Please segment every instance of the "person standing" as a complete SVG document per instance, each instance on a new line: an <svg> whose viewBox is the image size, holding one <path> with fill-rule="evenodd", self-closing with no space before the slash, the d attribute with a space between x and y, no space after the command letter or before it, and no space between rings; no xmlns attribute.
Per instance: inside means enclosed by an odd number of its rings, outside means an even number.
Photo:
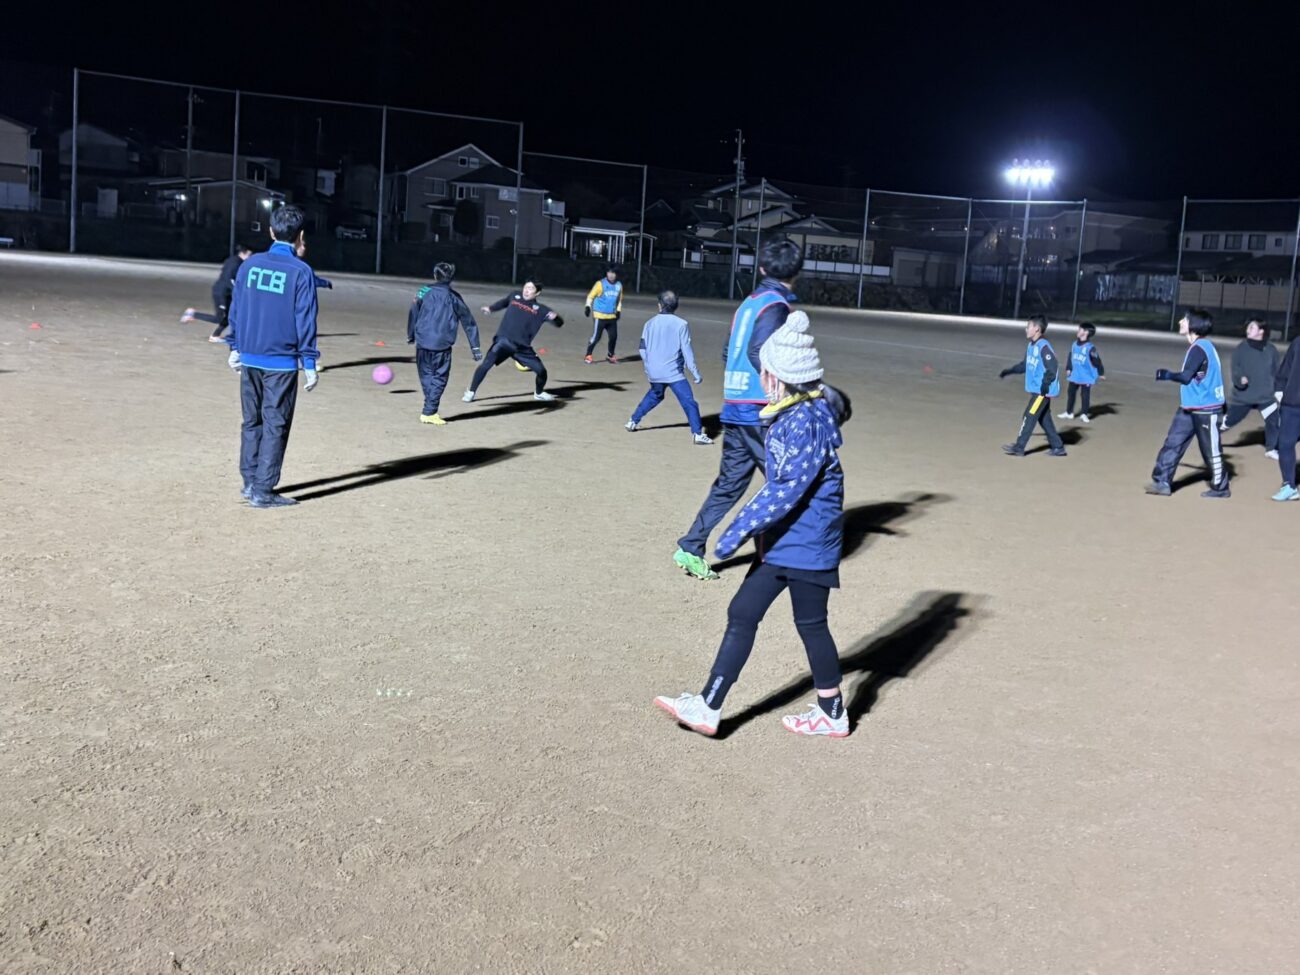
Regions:
<svg viewBox="0 0 1300 975"><path fill-rule="evenodd" d="M1168 496L1172 493L1172 480L1177 467L1192 439L1197 439L1211 486L1200 495L1205 498L1230 498L1229 477L1222 458L1219 424L1225 401L1222 369L1217 351L1208 337L1213 328L1213 319L1208 311L1193 307L1179 321L1179 331L1190 343L1180 372L1158 368L1155 377L1157 381L1172 381L1180 384L1180 403L1156 460L1151 481L1145 488L1147 495Z"/></svg>
<svg viewBox="0 0 1300 975"><path fill-rule="evenodd" d="M1297 488L1296 461L1296 447L1300 437L1300 337L1296 337L1291 343L1276 372L1274 383L1274 398L1279 407L1279 419L1278 458L1282 479L1282 487L1272 498L1276 501L1291 501L1300 500L1300 492Z"/></svg>
<svg viewBox="0 0 1300 975"><path fill-rule="evenodd" d="M298 368L301 363L306 378L305 389L310 392L318 385L317 312L316 278L311 268L300 258L306 251L303 210L288 204L271 213L270 234L274 243L267 252L249 257L238 270L230 310L229 365L241 378L242 428L240 462L244 498L255 508L272 508L296 505L297 501L276 493L296 405Z"/></svg>
<svg viewBox="0 0 1300 975"><path fill-rule="evenodd" d="M688 323L675 314L679 300L675 292L667 289L658 296L659 313L645 323L640 342L640 350L644 369L651 386L624 426L630 432L635 432L646 415L664 401L665 389L671 389L687 417L695 444L708 445L714 441L704 432L698 405L684 374L689 371L697 385L703 381L695 361Z"/></svg>
<svg viewBox="0 0 1300 975"><path fill-rule="evenodd" d="M610 264L604 277L595 283L587 296L584 312L585 316L593 318L593 330L586 348L584 362L591 365L593 361L593 351L603 331L608 333L608 342L606 360L612 364L620 362L615 354L617 338L617 325L621 315L623 285L618 279L618 267Z"/></svg>
<svg viewBox="0 0 1300 975"><path fill-rule="evenodd" d="M1090 323L1085 322L1078 327L1066 366L1068 385L1066 410L1057 416L1063 419L1074 419L1076 392L1081 397L1081 413L1077 416L1082 423L1090 423L1090 400L1092 387L1099 381L1105 379L1105 370L1099 354L1092 341L1097 329Z"/></svg>
<svg viewBox="0 0 1300 975"><path fill-rule="evenodd" d="M1055 428L1051 412L1051 399L1060 393L1059 365L1051 346L1045 337L1047 322L1045 316L1036 315L1027 320L1025 327L1027 346L1024 361L999 372L1000 379L1013 374L1025 373L1025 389L1031 396L1023 414L1019 435L1016 441L1002 446L1004 453L1013 456L1025 456L1025 448L1036 425L1041 425L1048 439L1050 456L1063 457L1067 455L1063 442Z"/></svg>
<svg viewBox="0 0 1300 975"><path fill-rule="evenodd" d="M745 492L754 473L764 464L763 423L760 412L767 403L760 376L761 368L759 353L764 343L785 323L797 298L792 289L803 264L802 249L786 236L765 239L758 256L761 280L757 289L742 302L734 316L724 357L724 403L721 415L723 431L719 473L692 525L679 540L673 563L698 580L719 579L704 557L709 535Z"/></svg>
<svg viewBox="0 0 1300 975"><path fill-rule="evenodd" d="M460 294L451 287L455 272L455 265L440 261L433 269L433 283L421 289L408 312L407 342L416 345L417 368L424 395L424 403L420 419L422 423L442 426L447 422L439 416L440 401L447 384L458 325L464 330L475 362L483 360L478 326Z"/></svg>

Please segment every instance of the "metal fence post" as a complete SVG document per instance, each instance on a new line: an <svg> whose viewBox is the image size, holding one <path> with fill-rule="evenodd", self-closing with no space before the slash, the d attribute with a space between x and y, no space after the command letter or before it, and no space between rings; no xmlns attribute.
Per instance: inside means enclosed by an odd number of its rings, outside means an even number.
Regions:
<svg viewBox="0 0 1300 975"><path fill-rule="evenodd" d="M859 269L856 308L861 309L863 304L864 288L864 278L870 213L871 193L871 188L867 187L865 198L863 224L863 230L860 251L858 257Z"/></svg>
<svg viewBox="0 0 1300 975"><path fill-rule="evenodd" d="M964 248L962 266L962 279L959 296L959 304L958 315L964 315L964 299L968 274L968 268L970 233L973 216L973 198L969 198L968 203L968 214L965 226Z"/></svg>
<svg viewBox="0 0 1300 975"><path fill-rule="evenodd" d="M637 258L636 291L641 292L642 263L645 244L645 220L648 174L648 165L642 164L643 176L641 198L640 219Z"/></svg>
<svg viewBox="0 0 1300 975"><path fill-rule="evenodd" d="M1185 233L1188 198L1183 196L1182 213L1178 238L1178 246L1175 272L1174 291L1171 304L1170 331L1176 330L1178 302L1180 287L1184 237Z"/></svg>
<svg viewBox="0 0 1300 975"><path fill-rule="evenodd" d="M235 248L238 181L238 167L240 120L241 99L239 90L235 90L235 108L233 134L231 184L230 222L228 254L233 254Z"/></svg>
<svg viewBox="0 0 1300 975"><path fill-rule="evenodd" d="M761 248L762 224L762 216L765 205L765 178L760 178L760 207L756 220L756 235L754 251L753 270L751 286L751 291L757 288L758 256Z"/></svg>
<svg viewBox="0 0 1300 975"><path fill-rule="evenodd" d="M1032 200L1032 182L1027 187L1027 192L1025 208L1025 215L1022 232L1022 239L1018 266L1013 314L1013 319L1019 319L1022 294L1022 290L1025 286L1025 265L1030 219L1030 211Z"/></svg>
<svg viewBox="0 0 1300 975"><path fill-rule="evenodd" d="M524 150L524 122L519 122L518 128L517 165L516 194L514 210L514 227L512 253L512 271L511 280L512 284L517 282L518 273L519 237L522 203L522 173Z"/></svg>
<svg viewBox="0 0 1300 975"><path fill-rule="evenodd" d="M1300 206L1298 208L1296 232L1293 241L1293 250L1290 283L1288 294L1288 300L1283 339L1285 343L1289 338L1289 332L1292 320L1295 301L1297 261L1297 257L1300 253Z"/></svg>
<svg viewBox="0 0 1300 975"><path fill-rule="evenodd" d="M71 154L70 222L70 240L69 253L76 253L77 248L78 172L79 91L79 82L80 74L79 69L74 69Z"/></svg>
<svg viewBox="0 0 1300 975"><path fill-rule="evenodd" d="M378 198L375 264L375 271L377 275L382 273L382 245L384 230L384 221L385 199L384 187L386 158L387 105L383 105L381 112L381 147L379 159Z"/></svg>
<svg viewBox="0 0 1300 975"><path fill-rule="evenodd" d="M1076 320L1077 314L1079 289L1082 273L1082 255L1084 251L1084 239L1086 227L1087 206L1089 202L1084 198L1079 233L1079 242L1077 251L1075 280L1074 284L1071 317L1072 322Z"/></svg>

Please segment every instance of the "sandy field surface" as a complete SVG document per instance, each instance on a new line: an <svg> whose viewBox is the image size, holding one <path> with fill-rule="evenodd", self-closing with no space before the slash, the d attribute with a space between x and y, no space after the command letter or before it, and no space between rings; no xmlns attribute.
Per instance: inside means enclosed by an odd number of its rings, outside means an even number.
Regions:
<svg viewBox="0 0 1300 975"><path fill-rule="evenodd" d="M460 343L439 429L424 425L404 319L416 282L340 276L322 298L320 388L301 395L281 486L300 506L264 512L240 504L238 383L202 324L177 324L186 304L206 309L214 267L4 254L0 266L0 971L7 973L619 972L1060 973L1282 973L1300 959L1300 786L1295 573L1300 507L1270 502L1279 480L1256 417L1226 436L1234 497L1206 501L1194 446L1171 499L1141 493L1177 399L1152 371L1179 367L1185 346L1177 336L1098 335L1107 370L1090 426L1062 420L1070 456L1003 457L1025 403L1021 376L998 382L997 371L1023 357L1023 330L1010 325L809 309L828 374L855 402L844 445L848 546L830 620L845 663L854 734L842 741L799 739L778 721L811 701L810 679L785 598L773 607L715 741L678 729L650 699L702 687L751 548L705 584L676 571L670 557L715 477L720 446L695 446L671 397L632 435L622 427L646 386L639 362L584 366L581 295L545 293L569 323L540 337L557 403L534 403L530 378L507 365L490 374L473 405L459 402L473 363ZM717 414L729 304L684 300L706 382L696 390L706 414ZM650 298L626 302L619 351L634 354ZM473 308L508 289L463 285ZM1048 334L1064 356L1074 330L1059 325ZM380 361L398 374L386 388L369 377Z"/></svg>

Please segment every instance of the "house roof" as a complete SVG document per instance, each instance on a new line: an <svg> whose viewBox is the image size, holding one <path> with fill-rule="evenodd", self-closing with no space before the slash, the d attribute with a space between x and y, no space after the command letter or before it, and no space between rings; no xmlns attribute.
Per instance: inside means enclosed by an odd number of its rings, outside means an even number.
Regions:
<svg viewBox="0 0 1300 975"><path fill-rule="evenodd" d="M29 135L36 131L34 127L30 126L25 123L11 117L0 114L0 122L6 122L25 130Z"/></svg>
<svg viewBox="0 0 1300 975"><path fill-rule="evenodd" d="M740 196L744 199L757 199L761 197L790 200L795 199L792 195L782 190L769 181L764 180L759 183L751 183L747 181L742 183ZM702 195L706 197L714 197L734 195L737 180L733 179L725 183L705 191Z"/></svg>
<svg viewBox="0 0 1300 975"><path fill-rule="evenodd" d="M487 161L489 165L496 166L500 165L497 160L472 143L468 143L418 164L404 171L408 174L445 159L463 154L468 155L476 155Z"/></svg>
<svg viewBox="0 0 1300 975"><path fill-rule="evenodd" d="M448 183L467 185L480 185L515 188L518 171L497 165L489 165L472 171L460 176L449 178ZM521 187L526 190L545 192L544 188L524 176L521 183Z"/></svg>

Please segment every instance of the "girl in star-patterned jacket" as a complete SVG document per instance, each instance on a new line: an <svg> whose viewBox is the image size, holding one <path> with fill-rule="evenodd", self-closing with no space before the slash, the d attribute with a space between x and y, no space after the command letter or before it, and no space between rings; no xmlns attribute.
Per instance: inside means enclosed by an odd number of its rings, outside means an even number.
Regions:
<svg viewBox="0 0 1300 975"><path fill-rule="evenodd" d="M711 736L717 730L723 700L743 668L753 647L758 625L781 592L789 588L796 624L811 666L818 699L807 712L782 718L784 728L802 735L846 736L850 729L844 709L838 653L826 620L830 590L839 586L838 568L842 545L843 474L836 448L843 444L839 428L850 416L850 405L842 393L820 382L823 373L805 313L796 310L760 349L761 381L770 404L760 414L769 425L765 442L766 484L740 511L717 544L716 555L725 560L747 539L754 538L759 554L728 608L728 625L703 692L655 698L655 704L695 731Z"/></svg>

